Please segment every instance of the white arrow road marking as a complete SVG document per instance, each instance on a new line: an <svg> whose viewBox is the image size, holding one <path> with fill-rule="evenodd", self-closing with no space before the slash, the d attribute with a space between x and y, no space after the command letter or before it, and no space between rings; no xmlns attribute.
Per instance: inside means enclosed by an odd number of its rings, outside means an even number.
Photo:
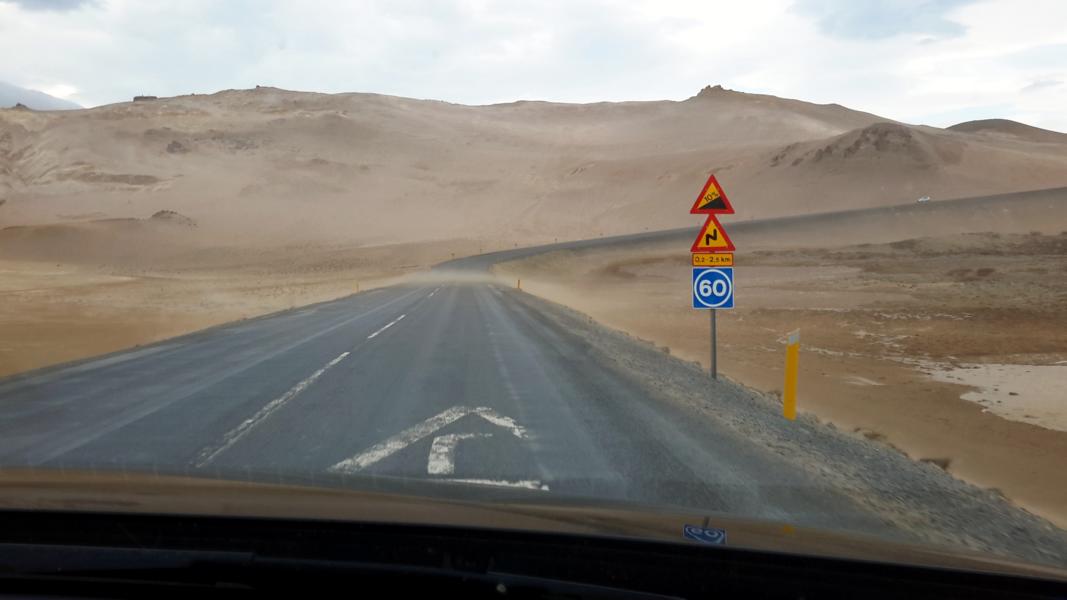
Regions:
<svg viewBox="0 0 1067 600"><path fill-rule="evenodd" d="M531 489L545 491L549 491L549 486L537 480L521 480L517 481L495 480L479 479L457 478L443 479L443 481L468 484L493 486L502 487L509 487Z"/></svg>
<svg viewBox="0 0 1067 600"><path fill-rule="evenodd" d="M407 315L405 314L399 317L373 333L369 335L367 339L372 339L374 338L403 319Z"/></svg>
<svg viewBox="0 0 1067 600"><path fill-rule="evenodd" d="M454 454L459 441L465 439L491 437L491 434L464 433L466 434L451 434L435 437L432 444L428 459L427 470L430 475L452 475L455 471L455 465Z"/></svg>
<svg viewBox="0 0 1067 600"><path fill-rule="evenodd" d="M350 353L346 351L332 360L323 367L304 380L300 382L279 397L271 401L249 418L225 434L218 445L203 449L196 458L196 467L204 467L250 432L277 410L312 384L329 369L347 357Z"/></svg>
<svg viewBox="0 0 1067 600"><path fill-rule="evenodd" d="M472 414L476 415L495 425L505 428L516 437L522 439L527 437L527 432L512 419L499 414L487 407L473 407L457 406L448 409L385 440L350 458L342 461L329 468L331 472L354 473L372 465L458 420Z"/></svg>
<svg viewBox="0 0 1067 600"><path fill-rule="evenodd" d="M480 417L495 425L508 430L515 436L522 439L526 437L526 430L515 422L512 418L501 415L487 408L477 408L475 410Z"/></svg>

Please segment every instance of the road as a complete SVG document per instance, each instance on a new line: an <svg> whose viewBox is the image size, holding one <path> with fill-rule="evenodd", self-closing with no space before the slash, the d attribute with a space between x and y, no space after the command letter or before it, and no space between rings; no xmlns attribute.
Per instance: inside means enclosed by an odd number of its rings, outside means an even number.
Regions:
<svg viewBox="0 0 1067 600"><path fill-rule="evenodd" d="M846 499L807 486L803 475L763 448L651 398L648 387L589 353L588 342L545 316L550 306L519 291L487 282L440 279L368 291L336 301L231 324L148 346L0 381L0 464L6 466L111 469L222 474L281 474L360 481L362 477L449 482L460 497L479 498L496 489L562 498L590 497L695 508L777 519L804 514L830 523L849 513L867 521Z"/></svg>
<svg viewBox="0 0 1067 600"><path fill-rule="evenodd" d="M474 500L656 505L868 533L905 540L944 543L1058 564L1067 557L1067 534L1017 508L994 491L981 490L887 448L846 435L805 416L792 424L780 418L777 407L736 384L708 381L706 374L648 344L599 326L586 317L492 280L485 272L493 263L552 250L690 239L693 228L511 250L455 260L405 284L367 291L334 301L237 322L139 348L0 379L0 468L103 469L343 486ZM769 226L753 221L731 226L740 236ZM850 218L881 218L882 214L857 211Z"/></svg>

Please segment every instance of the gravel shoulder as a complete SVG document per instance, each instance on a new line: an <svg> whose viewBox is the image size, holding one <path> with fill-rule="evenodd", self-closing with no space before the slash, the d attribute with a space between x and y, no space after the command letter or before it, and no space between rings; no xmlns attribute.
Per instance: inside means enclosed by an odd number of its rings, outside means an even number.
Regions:
<svg viewBox="0 0 1067 600"><path fill-rule="evenodd" d="M673 357L655 345L597 324L592 318L577 311L528 294L517 294L522 303L585 341L598 360L646 388L651 397L687 411L694 418L728 428L807 473L815 485L831 486L902 532L909 539L927 544L957 548L1058 566L1067 563L1067 533L1047 521L1014 506L1000 494L959 481L933 464L916 462L889 447L838 430L804 414L791 423L780 417L780 405L772 398L725 378L713 384L699 365Z"/></svg>

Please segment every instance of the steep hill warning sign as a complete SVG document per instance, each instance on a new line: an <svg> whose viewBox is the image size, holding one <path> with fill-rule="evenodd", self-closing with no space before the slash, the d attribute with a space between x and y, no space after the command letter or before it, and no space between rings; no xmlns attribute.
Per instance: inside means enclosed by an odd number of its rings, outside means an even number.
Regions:
<svg viewBox="0 0 1067 600"><path fill-rule="evenodd" d="M734 210L723 190L714 175L710 175L705 185L693 205L690 211L691 214L733 214Z"/></svg>
<svg viewBox="0 0 1067 600"><path fill-rule="evenodd" d="M733 252L735 248L732 242L715 216L709 214L707 219L702 228L698 237L693 244L691 248L691 253Z"/></svg>

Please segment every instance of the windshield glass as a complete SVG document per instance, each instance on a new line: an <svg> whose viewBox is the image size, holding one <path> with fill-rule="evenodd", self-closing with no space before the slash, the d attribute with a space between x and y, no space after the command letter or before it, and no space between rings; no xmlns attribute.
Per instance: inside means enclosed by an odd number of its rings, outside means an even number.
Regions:
<svg viewBox="0 0 1067 600"><path fill-rule="evenodd" d="M855 3L845 1L480 3L378 2L133 3L115 0L0 0L0 478L49 477L104 494L78 473L142 475L186 485L203 480L381 492L466 502L560 505L580 520L608 511L679 515L678 542L743 543L734 523L765 523L774 547L788 552L812 532L908 548L890 556L938 549L1061 567L1067 560L1067 132L1067 5L1051 2L1029 11L1008 0Z"/></svg>

